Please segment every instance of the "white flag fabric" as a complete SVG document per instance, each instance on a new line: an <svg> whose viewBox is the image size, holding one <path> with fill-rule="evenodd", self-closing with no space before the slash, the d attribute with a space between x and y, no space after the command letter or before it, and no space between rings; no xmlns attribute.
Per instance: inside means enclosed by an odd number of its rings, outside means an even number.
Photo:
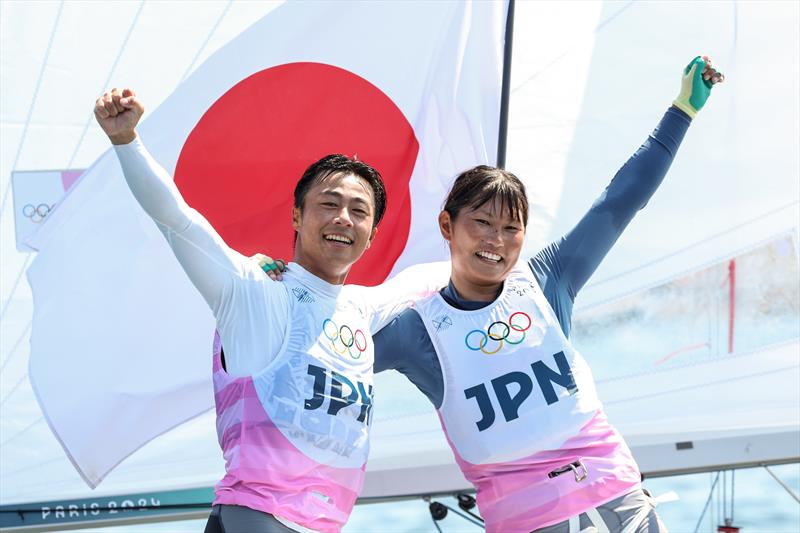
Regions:
<svg viewBox="0 0 800 533"><path fill-rule="evenodd" d="M328 152L353 154L379 168L387 184L389 208L374 245L352 272L347 282L373 284L382 281L391 271L410 264L445 259L446 251L435 222L448 187L458 172L476 164L496 162L506 2L346 2L290 3L275 9L212 56L155 111L148 112L139 132L151 153L172 175L188 202L206 216L230 246L247 255L260 250L285 259L291 257L290 211L294 184L307 164ZM28 244L40 251L27 273L35 297L29 375L49 425L84 480L94 488L119 462L155 437L213 407L210 352L215 322L210 311L184 274L157 228L132 198L113 152L109 150L87 171Z"/></svg>

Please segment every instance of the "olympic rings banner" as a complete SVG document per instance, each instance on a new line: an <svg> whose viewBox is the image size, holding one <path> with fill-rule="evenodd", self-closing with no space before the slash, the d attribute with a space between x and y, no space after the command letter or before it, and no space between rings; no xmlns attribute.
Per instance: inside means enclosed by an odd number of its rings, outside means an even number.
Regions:
<svg viewBox="0 0 800 533"><path fill-rule="evenodd" d="M11 177L12 182L15 220L15 233L17 250L21 252L37 251L26 243L45 221L47 216L55 206L65 195L84 170L53 170L51 171L13 171Z"/></svg>

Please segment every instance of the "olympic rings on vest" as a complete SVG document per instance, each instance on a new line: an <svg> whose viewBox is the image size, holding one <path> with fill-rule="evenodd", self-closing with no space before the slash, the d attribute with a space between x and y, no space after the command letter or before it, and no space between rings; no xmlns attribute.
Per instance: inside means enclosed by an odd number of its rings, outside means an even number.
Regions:
<svg viewBox="0 0 800 533"><path fill-rule="evenodd" d="M345 325L338 327L337 324L330 319L324 319L322 327L323 333L330 343L335 352L341 354L348 353L352 359L359 359L367 348L367 342L365 334L359 329L354 332L349 326ZM350 348L355 347L357 353L355 356ZM337 347L337 343L341 345L341 349Z"/></svg>
<svg viewBox="0 0 800 533"><path fill-rule="evenodd" d="M526 331L532 326L532 320L528 314L522 311L511 314L507 323L503 321L496 321L489 325L486 331L476 329L469 331L465 337L465 343L467 348L472 351L480 351L487 355L492 355L498 353L503 346L504 342L514 345L519 344L525 339ZM485 349L490 340L497 342L498 346L492 352ZM471 343L471 337L474 344L474 334L480 335L480 339L477 348ZM520 338L515 339L511 338L512 330L521 334Z"/></svg>
<svg viewBox="0 0 800 533"><path fill-rule="evenodd" d="M22 209L23 216L30 219L34 223L40 223L47 216L54 206L49 205L45 203L41 203L36 206L32 204L26 204Z"/></svg>

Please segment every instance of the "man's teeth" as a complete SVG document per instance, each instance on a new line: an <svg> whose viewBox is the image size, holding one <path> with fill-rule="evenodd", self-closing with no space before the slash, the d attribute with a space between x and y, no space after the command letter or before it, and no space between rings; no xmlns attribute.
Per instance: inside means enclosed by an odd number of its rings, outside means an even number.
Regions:
<svg viewBox="0 0 800 533"><path fill-rule="evenodd" d="M340 235L333 234L331 235L325 235L325 239L330 241L334 241L341 242L347 244L352 244L352 240L347 237Z"/></svg>
<svg viewBox="0 0 800 533"><path fill-rule="evenodd" d="M500 255L489 252L481 251L476 253L476 255L485 259L486 259L497 262L501 260L502 258Z"/></svg>

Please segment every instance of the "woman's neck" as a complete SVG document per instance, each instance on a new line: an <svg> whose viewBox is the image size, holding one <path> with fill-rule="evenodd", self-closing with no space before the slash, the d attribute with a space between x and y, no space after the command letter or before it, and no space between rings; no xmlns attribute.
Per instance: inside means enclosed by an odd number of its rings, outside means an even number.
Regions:
<svg viewBox="0 0 800 533"><path fill-rule="evenodd" d="M458 278L454 273L451 277L451 283L459 298L463 300L477 302L490 302L495 300L498 296L503 286L503 282L484 285L467 282Z"/></svg>

